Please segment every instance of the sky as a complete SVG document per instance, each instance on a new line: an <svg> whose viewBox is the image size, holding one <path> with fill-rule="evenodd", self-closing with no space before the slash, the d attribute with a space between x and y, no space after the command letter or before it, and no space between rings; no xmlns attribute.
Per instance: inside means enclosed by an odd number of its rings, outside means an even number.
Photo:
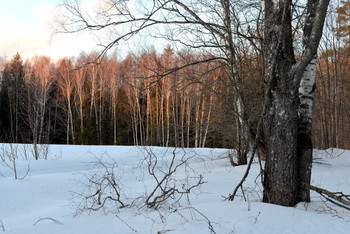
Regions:
<svg viewBox="0 0 350 234"><path fill-rule="evenodd" d="M10 58L14 56L18 52L24 59L32 57L36 55L47 55L55 59L66 56L77 56L81 51L88 52L95 50L97 42L96 39L89 35L74 34L54 34L50 25L53 21L57 7L61 0L0 0L0 22L2 22L2 31L0 35L0 56Z"/></svg>

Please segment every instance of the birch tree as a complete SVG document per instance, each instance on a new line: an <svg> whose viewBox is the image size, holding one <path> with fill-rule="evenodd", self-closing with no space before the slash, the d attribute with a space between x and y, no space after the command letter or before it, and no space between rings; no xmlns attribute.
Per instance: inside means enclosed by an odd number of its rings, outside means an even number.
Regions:
<svg viewBox="0 0 350 234"><path fill-rule="evenodd" d="M77 69L74 71L74 75L75 95L75 100L78 111L79 118L80 122L80 128L81 144L85 144L84 125L84 112L83 107L87 97L85 90L84 90L86 86L86 77L87 69L83 67L86 62L86 58L82 55L77 59L76 65Z"/></svg>
<svg viewBox="0 0 350 234"><path fill-rule="evenodd" d="M65 59L61 59L58 63L59 64L58 71L60 90L65 99L66 103L66 108L65 106L66 114L66 144L70 144L71 140L70 141L71 138L74 145L75 141L74 128L72 101L74 88L73 71L73 67L72 62L69 58L63 58Z"/></svg>
<svg viewBox="0 0 350 234"><path fill-rule="evenodd" d="M36 160L39 158L39 151L38 144L43 144L48 142L43 142L44 137L44 129L46 125L46 119L47 115L48 103L50 98L49 93L51 89L53 78L54 65L53 65L48 57L43 56L41 57L35 57L31 63L27 67L27 76L26 80L28 95L28 106L27 110L28 118L28 124L32 134L32 139L34 152L34 156ZM48 134L46 137L49 138Z"/></svg>
<svg viewBox="0 0 350 234"><path fill-rule="evenodd" d="M70 14L58 16L57 32L75 32L87 30L101 31L101 33L111 30L116 33L114 39L103 46L100 56L102 56L111 48L124 40L128 39L133 35L143 32L157 25L161 25L165 30L154 30L160 33L156 36L177 43L185 47L204 52L211 55L195 61L196 64L217 61L222 61L226 68L226 73L231 83L230 87L235 96L235 100L232 104L235 113L233 117L237 119L239 126L236 133L237 137L243 136L242 139L254 139L247 122L244 103L240 87L240 79L237 70L237 55L234 40L234 34L237 35L237 29L239 25L239 18L234 9L234 5L240 1L223 0L205 1L179 1L175 0L169 1L159 0L142 4L136 6L137 3L132 1L113 1L109 0L104 2L103 11L95 13L99 16L97 21L91 19L89 15L80 8L79 3L75 2L69 2L64 5ZM122 32L116 29L116 27L121 27L131 29ZM166 74L175 72L180 69L172 67ZM190 66L193 64L188 64L185 66ZM138 9L136 12L132 9Z"/></svg>
<svg viewBox="0 0 350 234"><path fill-rule="evenodd" d="M298 5L306 8L306 15L304 20L303 49L298 59L295 53L292 28L294 22L292 15L294 7L293 1L287 0L261 0L264 33L262 42L266 66L267 89L265 99L263 118L265 144L266 148L266 165L264 171L264 201L287 206L294 206L298 201L309 201L309 193L303 184L309 184L311 172L312 146L310 139L311 134L312 92L314 72L314 62L323 27L329 0L309 0ZM135 6L136 2L126 1L104 1L106 6L103 12L97 12L98 17L94 20L75 3L65 5L70 13L64 16L63 22L70 22L61 26L58 31L66 33L94 30L103 32L109 29L114 32L115 37L104 46L101 51L101 56L114 46L136 34L147 32L155 36L174 42L181 46L195 50L202 51L211 56L195 61L195 64L215 62L220 62L225 68L225 76L230 81L228 88L233 98L232 107L237 127L235 133L239 142L237 147L248 146L248 140L253 140L262 133L254 130L247 120L247 112L242 92L242 80L239 75L237 61L237 40L245 40L250 43L255 40L260 40L256 36L259 30L259 14L258 1L243 1L226 0L198 1L158 0ZM255 12L255 16L245 18L244 12L246 8ZM152 31L155 25L162 25L161 29ZM177 67L168 71L172 73L181 69ZM191 62L180 68L195 65ZM199 118L199 112L197 108L195 118ZM198 144L198 131L194 141ZM164 117L162 117L162 126L164 126ZM117 27L127 29L120 31ZM163 130L163 143L165 142ZM261 129L260 123L257 129Z"/></svg>
<svg viewBox="0 0 350 234"><path fill-rule="evenodd" d="M266 60L268 84L264 117L266 145L266 163L264 171L264 201L281 205L292 206L301 201L310 201L309 190L303 184L310 184L312 160L311 124L313 86L315 77L315 58L319 42L321 38L329 0L309 0L306 5L307 12L304 27L303 51L298 61L294 53L292 29L292 2L288 0L279 1L265 0L263 4L264 12L264 49Z"/></svg>

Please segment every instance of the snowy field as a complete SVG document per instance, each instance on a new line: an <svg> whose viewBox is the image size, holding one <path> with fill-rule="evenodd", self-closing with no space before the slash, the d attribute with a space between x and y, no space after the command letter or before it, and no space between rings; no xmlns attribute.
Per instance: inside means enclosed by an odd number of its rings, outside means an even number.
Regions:
<svg viewBox="0 0 350 234"><path fill-rule="evenodd" d="M64 146L60 145L50 146L46 160L26 160L22 152L24 145L13 146L18 150L19 157L16 161L17 173L19 178L25 175L29 165L29 174L23 179L14 180L13 164L3 155L11 151L8 145L1 145L0 176L0 233L37 234L58 234L173 233L315 233L350 233L350 213L324 202L317 193L312 192L312 202L308 204L298 204L297 207L290 208L261 203L262 189L259 175L259 164L255 163L244 186L244 197L241 190L233 203L225 200L240 180L245 171L246 166L232 167L227 156L229 151L222 149L201 149L189 150L174 149L111 146ZM336 150L315 151L312 179L312 184L333 191L341 191L350 195L350 151ZM118 193L120 202L112 202L107 197L117 198ZM103 208L92 212L104 203ZM157 181L162 185L157 187ZM31 149L26 147L27 153Z"/></svg>

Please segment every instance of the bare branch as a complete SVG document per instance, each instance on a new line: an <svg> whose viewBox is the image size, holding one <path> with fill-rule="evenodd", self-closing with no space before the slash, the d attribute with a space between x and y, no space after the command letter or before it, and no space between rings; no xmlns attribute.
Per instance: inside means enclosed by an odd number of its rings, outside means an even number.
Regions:
<svg viewBox="0 0 350 234"><path fill-rule="evenodd" d="M298 61L293 67L290 71L291 77L294 77L294 83L298 88L302 77L303 72L306 67L314 57L316 55L320 39L321 39L325 18L330 0L319 0L317 6L315 10L316 15L314 20L308 40L305 45L305 48L300 59Z"/></svg>
<svg viewBox="0 0 350 234"><path fill-rule="evenodd" d="M305 184L303 185L314 191L318 193L328 201L336 205L345 209L350 210L350 195L347 195L341 192L331 192L325 189L317 187L312 185Z"/></svg>
<svg viewBox="0 0 350 234"><path fill-rule="evenodd" d="M44 217L46 218L40 218L32 225L35 225L40 222L45 220L49 220L55 223L56 224L64 225L63 224L63 223L53 218L49 217Z"/></svg>

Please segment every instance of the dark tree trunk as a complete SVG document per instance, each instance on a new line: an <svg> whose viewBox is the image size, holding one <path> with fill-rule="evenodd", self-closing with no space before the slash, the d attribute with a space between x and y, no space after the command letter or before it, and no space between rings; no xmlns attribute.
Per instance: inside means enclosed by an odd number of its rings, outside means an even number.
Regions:
<svg viewBox="0 0 350 234"><path fill-rule="evenodd" d="M264 120L266 147L266 161L263 184L264 188L263 201L265 202L288 206L293 206L302 201L310 201L309 189L303 184L310 184L312 159L311 123L312 105L309 101L309 92L303 92L300 85L307 77L307 70L315 57L319 41L321 37L324 20L329 0L310 0L307 5L308 12L306 16L306 22L314 21L314 23L305 26L304 50L300 59L295 61L291 27L292 23L291 10L291 1L287 0L279 1L265 0L264 13L265 20L264 43L264 48L267 64L267 74L269 86L268 99Z"/></svg>
<svg viewBox="0 0 350 234"><path fill-rule="evenodd" d="M298 119L297 112L298 104L297 99L289 97L289 93L284 91L282 87L276 87L276 90L270 92L270 106L264 118L266 139L266 163L264 173L264 194L263 201L265 202L288 206L294 206L298 201L298 184L297 182L298 174L297 153L297 123Z"/></svg>
<svg viewBox="0 0 350 234"><path fill-rule="evenodd" d="M298 99L294 90L293 77L289 77L290 70L295 63L292 40L290 1L283 1L278 6L272 1L265 1L265 30L264 47L267 60L267 68L269 83L270 84L268 96L269 100L267 110L264 117L264 121L266 145L266 163L264 173L264 194L263 201L265 202L289 206L295 205L298 200L298 185L297 180L298 176L297 149Z"/></svg>

